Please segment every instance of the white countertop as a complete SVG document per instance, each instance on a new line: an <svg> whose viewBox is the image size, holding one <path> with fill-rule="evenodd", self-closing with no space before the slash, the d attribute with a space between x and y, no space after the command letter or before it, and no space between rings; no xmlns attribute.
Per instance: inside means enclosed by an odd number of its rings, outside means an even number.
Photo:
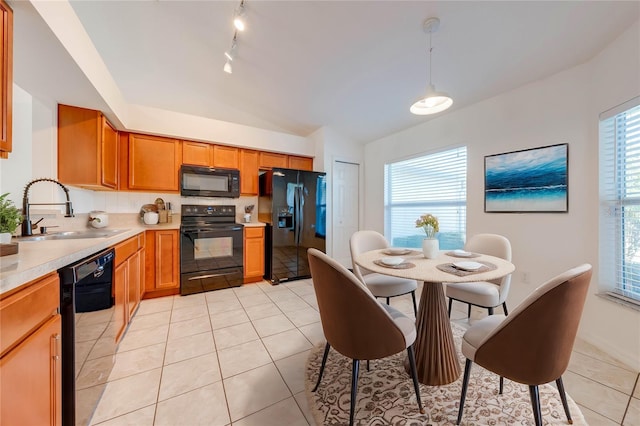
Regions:
<svg viewBox="0 0 640 426"><path fill-rule="evenodd" d="M153 225L145 225L136 220L132 221L120 219L116 224L105 229L126 229L126 231L109 238L96 238L36 241L19 241L19 253L12 255L0 257L0 294L4 293L61 268L112 246L133 236L148 230L179 229L180 225L179 219L172 222ZM264 223L260 222L240 223L247 227L265 227Z"/></svg>
<svg viewBox="0 0 640 426"><path fill-rule="evenodd" d="M146 225L141 222L138 214L110 214L109 219L110 224L104 230L115 229L122 229L126 231L108 238L95 238L35 241L20 241L15 239L11 242L18 241L19 247L17 254L0 257L0 294L4 293L61 268L121 242L146 230L179 229L180 225L180 219L179 215L174 215L172 222L153 225ZM77 214L74 218L57 220L53 219L47 219L48 225L59 225L52 233L71 230L88 230L87 223L87 214Z"/></svg>

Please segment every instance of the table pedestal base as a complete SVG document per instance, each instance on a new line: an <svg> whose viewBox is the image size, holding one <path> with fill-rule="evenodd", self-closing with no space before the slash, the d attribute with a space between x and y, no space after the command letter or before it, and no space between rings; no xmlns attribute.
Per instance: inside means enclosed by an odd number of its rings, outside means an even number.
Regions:
<svg viewBox="0 0 640 426"><path fill-rule="evenodd" d="M461 373L460 365L457 357L449 319L447 311L442 283L433 283L425 282L423 286L416 322L417 336L414 345L418 379L423 384L433 386L449 384L457 380ZM408 362L405 362L405 369L410 373Z"/></svg>

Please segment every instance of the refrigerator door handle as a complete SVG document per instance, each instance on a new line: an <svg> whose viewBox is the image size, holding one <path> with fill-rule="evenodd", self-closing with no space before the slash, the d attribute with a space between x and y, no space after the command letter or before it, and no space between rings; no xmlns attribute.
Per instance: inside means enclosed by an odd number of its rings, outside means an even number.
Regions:
<svg viewBox="0 0 640 426"><path fill-rule="evenodd" d="M298 205L299 213L298 234L298 238L297 245L299 246L301 244L303 229L304 231L304 214L303 210L304 200L304 194L303 187L300 187L299 190Z"/></svg>
<svg viewBox="0 0 640 426"><path fill-rule="evenodd" d="M294 194L294 202L295 220L294 229L295 243L298 247L300 243L300 238L301 226L302 218L300 208L300 187L296 186Z"/></svg>

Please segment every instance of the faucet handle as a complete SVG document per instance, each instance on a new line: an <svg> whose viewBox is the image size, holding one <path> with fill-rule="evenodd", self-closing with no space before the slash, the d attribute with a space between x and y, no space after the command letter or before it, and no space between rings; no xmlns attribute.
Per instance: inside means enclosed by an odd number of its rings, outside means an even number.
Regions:
<svg viewBox="0 0 640 426"><path fill-rule="evenodd" d="M39 223L43 220L44 220L44 216L43 218L41 218L35 222L31 222L31 227L32 229L36 227L38 224Z"/></svg>
<svg viewBox="0 0 640 426"><path fill-rule="evenodd" d="M50 225L52 226L41 226L40 228L40 232L41 234L45 234L47 233L47 229L51 228L55 228L60 226L54 225Z"/></svg>

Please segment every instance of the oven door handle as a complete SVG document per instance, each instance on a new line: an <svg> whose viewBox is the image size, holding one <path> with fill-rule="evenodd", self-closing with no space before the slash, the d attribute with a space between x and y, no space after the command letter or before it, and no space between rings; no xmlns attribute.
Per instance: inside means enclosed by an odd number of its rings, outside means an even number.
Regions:
<svg viewBox="0 0 640 426"><path fill-rule="evenodd" d="M197 276L188 278L188 281L216 277L228 275L231 275L238 272L231 272L227 273L209 274Z"/></svg>
<svg viewBox="0 0 640 426"><path fill-rule="evenodd" d="M237 231L242 230L243 226L231 226L229 227L204 228L190 229L186 229L181 231L186 235L192 234L207 233L218 233L228 231Z"/></svg>

